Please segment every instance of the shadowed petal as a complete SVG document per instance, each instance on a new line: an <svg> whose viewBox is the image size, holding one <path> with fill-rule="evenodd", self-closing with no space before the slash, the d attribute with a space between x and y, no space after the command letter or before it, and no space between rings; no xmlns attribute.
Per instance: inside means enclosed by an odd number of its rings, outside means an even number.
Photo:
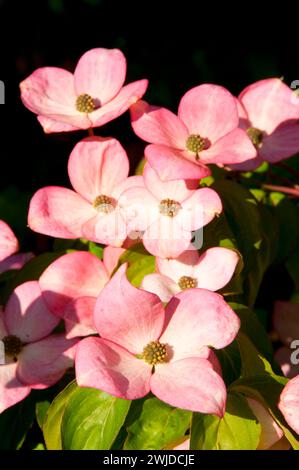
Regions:
<svg viewBox="0 0 299 470"><path fill-rule="evenodd" d="M21 382L30 386L35 389L43 389L55 384L73 364L73 361L77 339L68 340L62 335L52 335L42 340L25 346L19 356L17 375Z"/></svg>
<svg viewBox="0 0 299 470"><path fill-rule="evenodd" d="M282 391L279 402L278 406L284 417L291 428L299 435L299 375L289 381Z"/></svg>
<svg viewBox="0 0 299 470"><path fill-rule="evenodd" d="M203 151L200 155L200 159L207 164L211 163L220 164L238 164L253 159L257 156L257 151L247 134L243 129L235 129L218 140L207 150Z"/></svg>
<svg viewBox="0 0 299 470"><path fill-rule="evenodd" d="M28 396L31 390L29 386L22 384L16 376L17 363L10 363L12 364L0 365L0 413L12 406L21 401Z"/></svg>
<svg viewBox="0 0 299 470"><path fill-rule="evenodd" d="M30 343L41 339L48 335L58 325L59 321L48 309L42 297L40 287L38 281L29 281L17 286L9 298L5 308L5 324L10 335L14 335L21 339L22 342L26 343Z"/></svg>
<svg viewBox="0 0 299 470"><path fill-rule="evenodd" d="M167 198L172 199L178 202L181 202L191 196L198 187L198 180L185 180L181 179L169 181L162 181L159 177L156 171L148 164L146 164L143 173L144 183L146 187L154 196L158 201L160 201Z"/></svg>
<svg viewBox="0 0 299 470"><path fill-rule="evenodd" d="M80 342L77 348L76 357L76 378L79 386L96 388L117 397L129 400L136 399L143 397L149 393L150 389L151 366L142 360L138 359L123 348L112 342L99 338L87 338Z"/></svg>
<svg viewBox="0 0 299 470"><path fill-rule="evenodd" d="M66 333L66 338L70 339L75 337L86 336L97 333L94 325L93 316L96 301L96 297L88 297L86 296L77 298L70 302L67 306L64 313L64 317Z"/></svg>
<svg viewBox="0 0 299 470"><path fill-rule="evenodd" d="M262 146L259 150L259 154L261 158L272 163L274 163L286 158L291 157L299 151L299 118L295 121L287 121L281 125L277 127L271 135L264 137Z"/></svg>
<svg viewBox="0 0 299 470"><path fill-rule="evenodd" d="M278 442L284 435L283 431L272 417L269 411L260 403L257 400L247 397L247 400L249 405L261 426L261 431L260 440L257 450L266 450Z"/></svg>
<svg viewBox="0 0 299 470"><path fill-rule="evenodd" d="M82 226L97 213L90 204L75 192L65 188L57 187L47 187L37 191L32 198L29 207L28 224L32 230L47 235L60 238L80 238L82 235Z"/></svg>
<svg viewBox="0 0 299 470"><path fill-rule="evenodd" d="M8 224L1 220L0 221L0 261L4 260L4 259L18 251L19 247L18 241L16 237L11 229Z"/></svg>
<svg viewBox="0 0 299 470"><path fill-rule="evenodd" d="M239 260L239 256L236 251L220 247L215 247L207 250L201 255L196 266L194 268L194 274L198 282L198 287L213 291L217 291L223 287L229 282L233 275Z"/></svg>
<svg viewBox="0 0 299 470"><path fill-rule="evenodd" d="M69 253L60 257L48 266L41 276L39 282L44 299L50 310L59 317L63 317L66 309L69 302L77 298L86 296L97 297L100 291L109 279L109 275L103 263L94 255L90 253L81 251Z"/></svg>
<svg viewBox="0 0 299 470"><path fill-rule="evenodd" d="M164 308L159 298L155 295L132 286L127 279L126 274L127 265L123 264L118 270L113 277L103 289L99 295L96 304L94 315L94 323L101 337L117 343L132 353L142 353L144 347L151 341L155 340L160 336L164 322Z"/></svg>
<svg viewBox="0 0 299 470"><path fill-rule="evenodd" d="M168 344L171 349L171 360L175 361L187 357L197 356L200 352L203 346L210 346L218 349L223 348L232 342L237 335L240 325L240 321L238 317L220 295L204 289L192 288L179 293L173 298L166 307L166 317L169 322L160 338L160 342Z"/></svg>
<svg viewBox="0 0 299 470"><path fill-rule="evenodd" d="M160 144L181 149L185 149L185 145L189 134L187 129L183 122L173 113L165 108L153 106L150 105L146 102L141 100L130 108L132 124L133 129L137 136L149 143Z"/></svg>
<svg viewBox="0 0 299 470"><path fill-rule="evenodd" d="M34 258L34 257L33 253L28 252L30 253L19 253L12 255L0 262L0 274L7 271L12 270L16 270L20 269L29 261Z"/></svg>
<svg viewBox="0 0 299 470"><path fill-rule="evenodd" d="M101 126L106 123L115 119L121 115L125 112L144 95L148 85L148 81L144 79L144 80L135 81L123 87L120 91L112 100L95 111L89 115L89 116L92 121L92 126L95 127Z"/></svg>
<svg viewBox="0 0 299 470"><path fill-rule="evenodd" d="M226 395L226 390L225 385L222 379L213 369L209 361L205 359L190 357L177 361L158 365L151 379L151 390L158 398L172 406L197 412L212 414L222 417L225 411Z"/></svg>
<svg viewBox="0 0 299 470"><path fill-rule="evenodd" d="M205 178L211 174L211 170L202 163L195 160L193 161L185 156L184 152L168 147L161 145L149 144L145 150L145 156L150 165L158 174L160 179L164 181L182 179L188 180Z"/></svg>
<svg viewBox="0 0 299 470"><path fill-rule="evenodd" d="M170 278L157 273L153 273L145 276L141 284L141 288L147 291L156 294L160 298L162 302L168 302L174 295L180 291L180 290L176 282L171 279Z"/></svg>
<svg viewBox="0 0 299 470"><path fill-rule="evenodd" d="M182 276L186 276L193 277L194 271L194 266L199 262L199 256L198 251L191 248L183 252L180 256L175 259L167 259L157 258L156 263L157 269L159 273L172 279L177 283Z"/></svg>

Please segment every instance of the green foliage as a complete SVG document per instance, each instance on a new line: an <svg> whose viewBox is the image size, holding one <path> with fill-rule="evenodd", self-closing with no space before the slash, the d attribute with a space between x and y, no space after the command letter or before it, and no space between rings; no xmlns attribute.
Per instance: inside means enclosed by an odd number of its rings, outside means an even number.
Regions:
<svg viewBox="0 0 299 470"><path fill-rule="evenodd" d="M208 415L197 413L193 413L191 433L190 449L195 450L255 450L258 445L260 437L261 429L245 398L241 393L232 392L228 394L225 414L222 419L214 415Z"/></svg>
<svg viewBox="0 0 299 470"><path fill-rule="evenodd" d="M43 424L43 431L46 444L48 450L81 450L85 449L94 450L106 450L110 449L120 430L124 422L130 406L130 401L119 399L95 389L78 387L75 382L71 382L54 400L47 411Z"/></svg>
<svg viewBox="0 0 299 470"><path fill-rule="evenodd" d="M29 260L23 267L23 268L17 271L14 271L14 275L10 278L8 283L0 289L0 295L1 303L5 304L8 298L14 289L19 285L25 282L33 280L38 280L44 270L55 260L61 256L64 252L52 252L44 253Z"/></svg>
<svg viewBox="0 0 299 470"><path fill-rule="evenodd" d="M61 430L62 442L62 448L65 450L109 450L117 436L124 422L130 407L131 401L120 399L98 390L89 388L79 388L79 386L69 398L63 413Z"/></svg>
<svg viewBox="0 0 299 470"><path fill-rule="evenodd" d="M136 403L133 411L129 417L131 422L125 426L128 434L124 444L124 450L131 450L138 449L141 450L151 450L170 449L182 441L182 439L190 426L191 416L191 412L174 408L162 402L156 398L147 398Z"/></svg>
<svg viewBox="0 0 299 470"><path fill-rule="evenodd" d="M155 271L155 257L149 254L140 242L131 248L125 251L120 258L119 263L122 264L126 262L128 263L127 275L128 279L134 286L139 287L145 275L149 274Z"/></svg>
<svg viewBox="0 0 299 470"><path fill-rule="evenodd" d="M62 419L65 409L67 402L70 397L75 391L77 387L75 382L71 382L63 391L58 394L49 407L43 421L42 429L47 449L50 450L62 450L61 431L61 427Z"/></svg>

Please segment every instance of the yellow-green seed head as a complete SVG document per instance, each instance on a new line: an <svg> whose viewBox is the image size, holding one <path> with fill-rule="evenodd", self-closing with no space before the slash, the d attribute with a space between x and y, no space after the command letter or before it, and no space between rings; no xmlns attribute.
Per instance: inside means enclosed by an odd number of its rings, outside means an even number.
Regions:
<svg viewBox="0 0 299 470"><path fill-rule="evenodd" d="M206 139L202 138L200 135L192 134L187 138L186 145L187 150L188 150L196 154L200 153L201 151L205 149L206 145Z"/></svg>
<svg viewBox="0 0 299 470"><path fill-rule="evenodd" d="M151 341L143 350L143 352L141 356L142 359L149 364L154 366L160 363L166 362L167 358L167 354L166 345L162 344L158 341Z"/></svg>
<svg viewBox="0 0 299 470"><path fill-rule="evenodd" d="M165 199L161 201L159 205L159 210L161 214L170 217L174 217L179 211L181 207L180 203L170 199Z"/></svg>
<svg viewBox="0 0 299 470"><path fill-rule="evenodd" d="M263 137L263 131L253 127L251 127L247 129L247 133L252 142L256 147L260 147L262 145Z"/></svg>
<svg viewBox="0 0 299 470"><path fill-rule="evenodd" d="M90 95L86 94L82 94L77 98L76 103L76 108L79 112L88 114L95 110L95 104L94 100Z"/></svg>
<svg viewBox="0 0 299 470"><path fill-rule="evenodd" d="M114 200L108 196L104 195L101 195L97 196L93 203L93 207L99 212L105 213L107 214L113 211L114 209Z"/></svg>
<svg viewBox="0 0 299 470"><path fill-rule="evenodd" d="M198 283L196 279L188 276L183 276L179 279L178 284L181 290L184 290L190 288L196 288Z"/></svg>

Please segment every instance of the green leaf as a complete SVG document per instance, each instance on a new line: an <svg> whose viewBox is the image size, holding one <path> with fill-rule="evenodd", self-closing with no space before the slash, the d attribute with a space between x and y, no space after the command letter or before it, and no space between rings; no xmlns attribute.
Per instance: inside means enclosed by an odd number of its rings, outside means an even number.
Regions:
<svg viewBox="0 0 299 470"><path fill-rule="evenodd" d="M89 241L83 238L79 239L54 239L53 247L53 251L63 251L65 252L78 250L79 251L88 251Z"/></svg>
<svg viewBox="0 0 299 470"><path fill-rule="evenodd" d="M19 449L22 445L25 439L27 433L33 424L35 417L35 403L31 393L25 400L6 410L0 414L0 450L10 450Z"/></svg>
<svg viewBox="0 0 299 470"><path fill-rule="evenodd" d="M38 424L41 429L43 429L43 425L46 417L47 412L50 406L50 401L48 400L44 400L36 403L36 416Z"/></svg>
<svg viewBox="0 0 299 470"><path fill-rule="evenodd" d="M155 398L148 398L148 399L140 401L139 405L140 409L138 415L130 425L126 426L128 435L124 445L124 450L157 450L173 448L181 439L185 434L190 425L191 419L191 412L175 408Z"/></svg>
<svg viewBox="0 0 299 470"><path fill-rule="evenodd" d="M226 412L222 419L214 415L208 415L197 413L193 414L191 433L190 449L195 450L255 450L259 444L261 428L249 406L245 397L238 393L229 393L227 399Z"/></svg>
<svg viewBox="0 0 299 470"><path fill-rule="evenodd" d="M57 396L53 401L50 406L47 412L43 422L43 433L47 449L50 450L62 450L61 433L61 427L62 419L65 409L67 403L70 398L77 388L75 381L73 381L61 392Z"/></svg>
<svg viewBox="0 0 299 470"><path fill-rule="evenodd" d="M224 348L214 351L221 365L222 373L225 384L228 385L240 377L241 369L241 361L239 349L238 344L235 339L232 343Z"/></svg>
<svg viewBox="0 0 299 470"><path fill-rule="evenodd" d="M144 158L142 158L139 162L137 166L135 171L135 175L141 175L143 174L143 170L146 163L146 159Z"/></svg>
<svg viewBox="0 0 299 470"><path fill-rule="evenodd" d="M102 246L98 244L93 242L89 242L89 252L93 254L99 258L101 261L103 258L103 246Z"/></svg>
<svg viewBox="0 0 299 470"><path fill-rule="evenodd" d="M272 346L269 339L266 331L259 320L255 313L247 307L243 305L232 302L229 302L230 307L232 308L239 317L241 321L241 331L247 335L247 336L262 355L269 359L272 359L273 353Z"/></svg>
<svg viewBox="0 0 299 470"><path fill-rule="evenodd" d="M1 301L5 304L8 298L14 289L19 285L25 282L32 280L38 280L44 270L54 261L65 253L63 252L56 252L52 253L44 253L40 255L35 257L26 263L23 268L19 270L13 278L7 284L1 293Z"/></svg>
<svg viewBox="0 0 299 470"><path fill-rule="evenodd" d="M265 373L249 377L245 377L238 380L230 386L230 391L242 393L259 401L267 408L272 416L283 431L285 436L295 450L299 450L299 442L296 438L294 432L290 430L281 413L277 406L279 399L281 393L288 380L287 378L276 375L276 374Z"/></svg>
<svg viewBox="0 0 299 470"><path fill-rule="evenodd" d="M258 202L248 190L236 182L222 179L215 182L212 187L216 190L222 199L224 210L224 215L228 225L233 235L233 239L235 246L242 254L244 263L244 268L242 274L245 283L244 288L247 300L246 304L253 305L266 269L274 256L273 252L276 246L274 238L275 234L274 220L264 206Z"/></svg>
<svg viewBox="0 0 299 470"><path fill-rule="evenodd" d="M241 357L242 371L241 373L243 377L257 375L267 373L273 374L272 368L270 364L258 351L249 339L243 332L239 332L237 338L238 343Z"/></svg>
<svg viewBox="0 0 299 470"><path fill-rule="evenodd" d="M155 257L149 254L145 249L142 244L136 244L131 248L125 251L120 258L119 263L122 264L126 262L128 263L127 278L135 287L139 287L145 275L155 272Z"/></svg>
<svg viewBox="0 0 299 470"><path fill-rule="evenodd" d="M278 225L279 238L278 249L276 258L276 262L280 263L286 260L293 252L296 248L299 242L299 209L297 205L287 197L279 193L270 193L269 198L269 203L272 213L277 221Z"/></svg>
<svg viewBox="0 0 299 470"><path fill-rule="evenodd" d="M124 422L130 407L130 401L114 397L97 389L77 387L68 399L63 413L61 430L62 446L63 450L109 450L117 436Z"/></svg>

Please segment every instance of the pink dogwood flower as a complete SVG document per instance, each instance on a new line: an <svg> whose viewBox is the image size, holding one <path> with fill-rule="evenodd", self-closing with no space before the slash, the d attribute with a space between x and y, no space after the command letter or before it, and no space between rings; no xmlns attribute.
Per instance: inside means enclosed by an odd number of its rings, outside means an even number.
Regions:
<svg viewBox="0 0 299 470"><path fill-rule="evenodd" d="M38 281L30 281L18 286L10 296L4 311L0 313L0 339L4 348L4 356L0 364L0 413L9 407L24 399L32 389L44 389L56 383L64 374L67 369L72 366L76 340L68 340L61 334L50 334L59 322L59 319L50 313L42 299Z"/></svg>
<svg viewBox="0 0 299 470"><path fill-rule="evenodd" d="M22 102L28 109L38 115L38 119L46 133L70 131L101 126L123 114L129 107L144 95L148 85L148 80L140 80L123 86L126 74L126 59L120 50L112 49L96 48L88 51L81 57L75 69L74 74L61 68L53 67L43 67L36 70L20 84Z"/></svg>
<svg viewBox="0 0 299 470"><path fill-rule="evenodd" d="M208 346L218 349L223 348L232 342L240 328L240 321L220 295L203 289L192 289L180 293L171 300L165 311L161 301L156 295L134 287L126 279L126 263L119 269L108 284L103 288L97 300L94 313L94 322L100 337L85 338L79 343L75 358L76 378L79 386L96 388L117 397L132 400L146 396L150 391L161 400L175 407L223 416L226 400L226 387L220 375L221 369L214 353Z"/></svg>
<svg viewBox="0 0 299 470"><path fill-rule="evenodd" d="M33 258L33 253L17 253L19 249L19 244L17 239L13 232L6 222L0 219L0 274L7 271L12 270L21 269L29 260Z"/></svg>
<svg viewBox="0 0 299 470"><path fill-rule="evenodd" d="M274 357L276 361L280 366L285 376L290 378L293 377L299 373L299 365L290 359L297 353L292 347L292 343L299 340L299 304L289 301L276 301L274 306L273 323L274 329L280 340L285 345L276 350ZM297 347L299 346L298 342Z"/></svg>
<svg viewBox="0 0 299 470"><path fill-rule="evenodd" d="M198 287L213 291L217 291L226 285L232 277L239 260L238 254L232 250L220 247L207 249L203 254L199 255L197 250L191 249L184 252L176 259L168 259L156 258L156 272L145 276L141 285L142 288L159 296L163 302L168 302L172 296L185 289Z"/></svg>
<svg viewBox="0 0 299 470"><path fill-rule="evenodd" d="M129 212L126 217L128 226L131 230L144 231L143 238L144 247L152 254L162 258L175 258L190 247L191 232L200 229L222 211L221 200L215 191L209 188L197 189L198 185L197 180L188 180L162 181L156 172L148 163L143 170L143 185L133 187L124 192L120 199L121 206Z"/></svg>
<svg viewBox="0 0 299 470"><path fill-rule="evenodd" d="M257 155L255 159L235 165L228 165L232 168L238 170L250 171L260 166L263 161L274 163L292 156L299 151L299 97L285 84L278 78L272 78L256 82L244 89L239 96L239 101L238 105L240 121L240 128L245 130L251 139L257 150Z"/></svg>
<svg viewBox="0 0 299 470"><path fill-rule="evenodd" d="M256 450L287 450L290 448L290 444L285 437L283 431L276 422L273 418L270 413L260 402L255 399L247 397L247 401L253 413L256 417L261 427L261 432L259 444Z"/></svg>
<svg viewBox="0 0 299 470"><path fill-rule="evenodd" d="M103 254L103 262L96 256L88 252L80 251L69 253L60 257L48 266L39 279L39 283L44 301L51 312L58 317L63 319L65 323L66 337L71 338L79 336L85 336L96 333L96 331L93 321L93 312L97 297L104 286L108 282L113 271L117 264L119 257L123 250L122 248L106 247Z"/></svg>
<svg viewBox="0 0 299 470"><path fill-rule="evenodd" d="M281 393L279 402L278 406L286 421L293 430L299 435L299 374L288 382Z"/></svg>
<svg viewBox="0 0 299 470"><path fill-rule="evenodd" d="M179 105L178 116L165 108L152 106L143 101L139 101L130 108L133 130L141 138L151 144L146 147L145 152L146 159L157 172L162 180L203 178L210 174L210 170L206 165L211 163L220 164L239 163L255 157L257 152L245 132L238 128L238 113L235 99L224 87L208 84L204 84L189 90L182 98Z"/></svg>
<svg viewBox="0 0 299 470"><path fill-rule="evenodd" d="M125 151L118 141L112 138L104 139L97 137L89 137L79 142L74 148L69 158L68 167L69 177L74 190L58 187L48 187L38 190L32 198L29 209L28 222L31 229L37 232L55 237L68 239L84 237L92 241L115 246L121 246L127 235L126 222L119 208L118 199L124 190L139 183L141 176L133 176L128 179L129 167L129 162Z"/></svg>

